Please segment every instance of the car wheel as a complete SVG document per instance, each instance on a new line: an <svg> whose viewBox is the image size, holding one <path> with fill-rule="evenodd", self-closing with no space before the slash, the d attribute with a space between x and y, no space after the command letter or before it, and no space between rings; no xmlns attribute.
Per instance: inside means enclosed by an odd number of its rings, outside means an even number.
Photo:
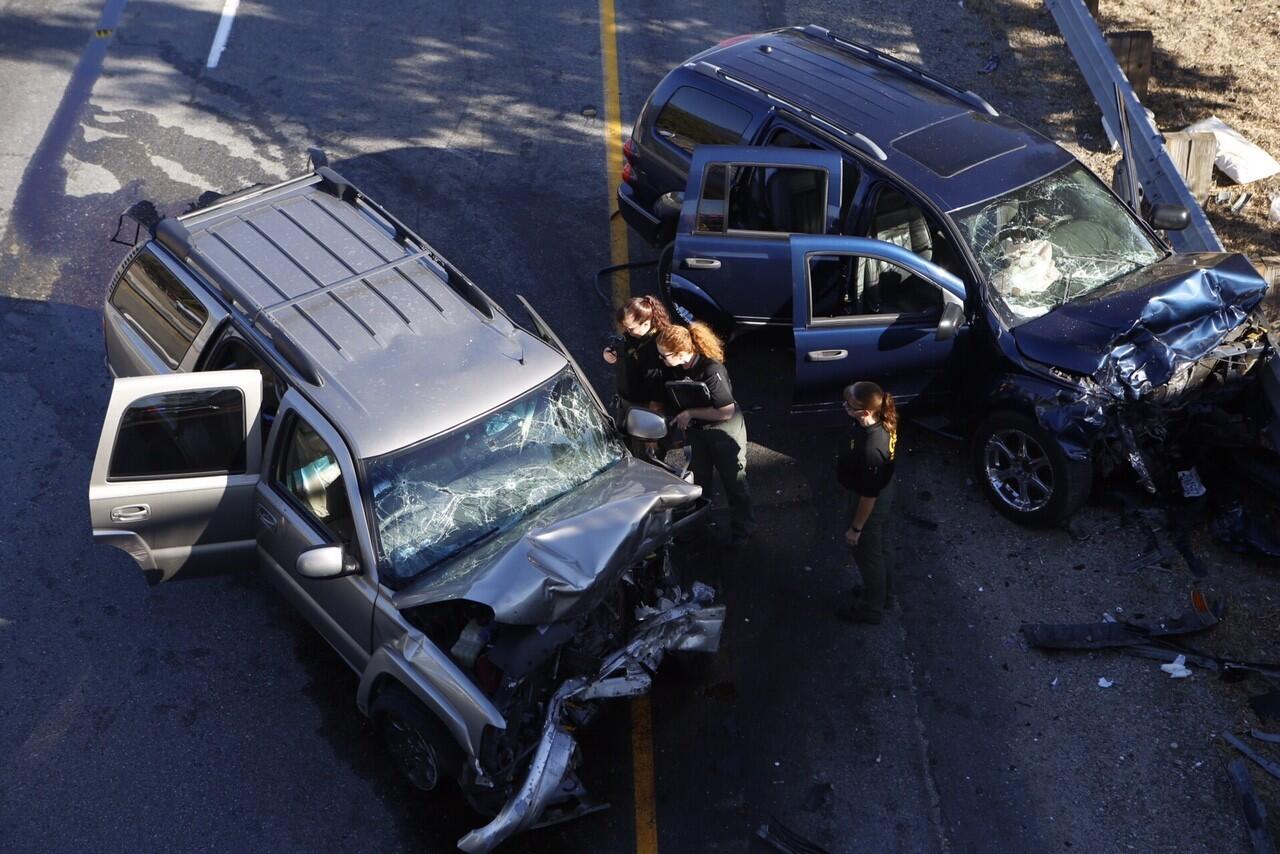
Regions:
<svg viewBox="0 0 1280 854"><path fill-rule="evenodd" d="M1048 525L1060 523L1076 511L1087 498L1092 482L1092 465L1070 459L1058 442L1031 417L1016 412L1000 411L989 416L978 429L974 442L974 464L976 477L988 498L1002 514L1024 525Z"/></svg>
<svg viewBox="0 0 1280 854"><path fill-rule="evenodd" d="M463 759L461 749L442 723L402 686L396 683L380 692L373 703L372 717L396 768L410 783L423 792L433 792L455 780Z"/></svg>

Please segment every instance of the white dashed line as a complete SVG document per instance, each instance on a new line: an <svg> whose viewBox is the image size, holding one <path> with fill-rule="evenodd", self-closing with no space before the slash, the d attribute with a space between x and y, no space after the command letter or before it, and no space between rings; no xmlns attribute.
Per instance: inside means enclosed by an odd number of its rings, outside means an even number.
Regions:
<svg viewBox="0 0 1280 854"><path fill-rule="evenodd" d="M216 68L227 43L235 15L238 9L239 0L225 0L221 16L208 57L206 65L208 69Z"/></svg>

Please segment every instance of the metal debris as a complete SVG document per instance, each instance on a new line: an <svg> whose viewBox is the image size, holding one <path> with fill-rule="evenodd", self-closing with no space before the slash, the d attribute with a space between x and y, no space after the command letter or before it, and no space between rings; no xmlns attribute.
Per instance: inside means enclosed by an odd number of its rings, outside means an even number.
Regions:
<svg viewBox="0 0 1280 854"><path fill-rule="evenodd" d="M1257 795L1244 761L1236 758L1228 766L1228 775L1240 801L1254 854L1275 854L1275 846L1267 825L1267 810Z"/></svg>
<svg viewBox="0 0 1280 854"><path fill-rule="evenodd" d="M1251 730L1251 736L1255 739L1269 743L1280 744L1280 734L1263 732L1264 731L1256 730Z"/></svg>
<svg viewBox="0 0 1280 854"><path fill-rule="evenodd" d="M758 837L778 851L784 854L828 854L827 850L801 836L784 825L775 818L771 816L770 821L760 826L756 833Z"/></svg>
<svg viewBox="0 0 1280 854"><path fill-rule="evenodd" d="M1250 760L1276 779L1280 779L1280 764L1266 757L1254 750L1233 734L1225 731L1222 735L1223 739L1234 747Z"/></svg>

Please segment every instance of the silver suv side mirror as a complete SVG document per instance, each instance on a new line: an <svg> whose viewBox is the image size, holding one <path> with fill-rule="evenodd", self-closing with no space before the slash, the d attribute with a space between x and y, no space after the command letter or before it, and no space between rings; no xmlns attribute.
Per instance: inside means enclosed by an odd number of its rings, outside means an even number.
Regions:
<svg viewBox="0 0 1280 854"><path fill-rule="evenodd" d="M629 436L639 439L656 441L665 437L667 433L667 427L665 419L660 415L649 410L639 407L628 410L626 418L625 431Z"/></svg>
<svg viewBox="0 0 1280 854"><path fill-rule="evenodd" d="M334 578L355 573L359 568L358 564L347 556L346 550L341 545L325 545L309 549L299 554L295 566L297 573L301 576L314 579Z"/></svg>

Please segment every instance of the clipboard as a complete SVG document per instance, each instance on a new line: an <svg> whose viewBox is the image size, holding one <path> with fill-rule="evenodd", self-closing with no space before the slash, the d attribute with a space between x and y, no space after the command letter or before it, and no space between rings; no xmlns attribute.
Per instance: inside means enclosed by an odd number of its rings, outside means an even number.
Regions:
<svg viewBox="0 0 1280 854"><path fill-rule="evenodd" d="M672 411L676 413L689 409L707 407L711 406L711 394L706 383L698 380L681 380L669 381L665 383L668 401L673 406Z"/></svg>

